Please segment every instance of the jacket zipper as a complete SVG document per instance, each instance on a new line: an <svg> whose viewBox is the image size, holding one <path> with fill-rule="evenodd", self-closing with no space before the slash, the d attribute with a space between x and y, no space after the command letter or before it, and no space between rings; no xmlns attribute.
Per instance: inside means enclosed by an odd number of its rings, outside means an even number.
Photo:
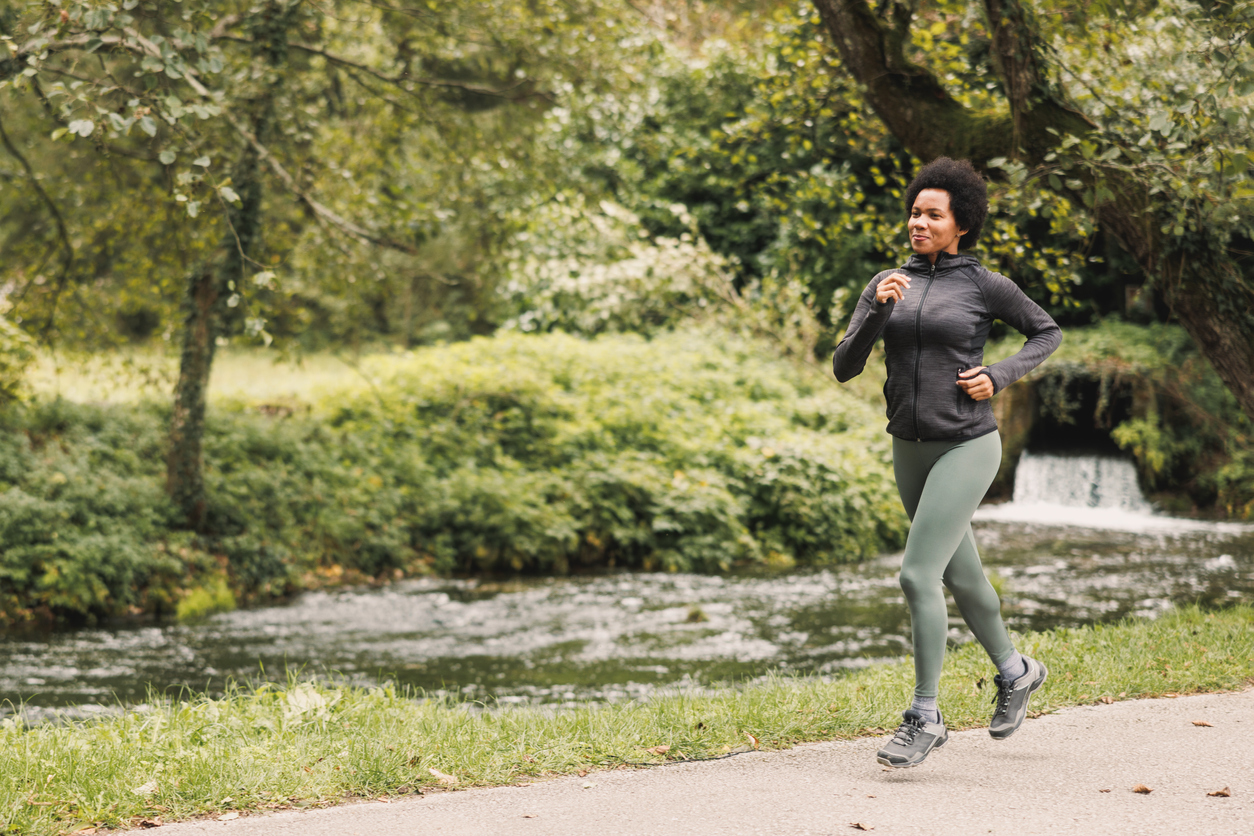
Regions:
<svg viewBox="0 0 1254 836"><path fill-rule="evenodd" d="M922 348L921 317L922 310L936 272L937 264L942 256L938 252L937 261L933 262L927 281L916 310L915 322L916 352L914 375L913 402L913 419L916 437L916 441L922 441L919 429L918 414L918 404L919 396Z"/></svg>

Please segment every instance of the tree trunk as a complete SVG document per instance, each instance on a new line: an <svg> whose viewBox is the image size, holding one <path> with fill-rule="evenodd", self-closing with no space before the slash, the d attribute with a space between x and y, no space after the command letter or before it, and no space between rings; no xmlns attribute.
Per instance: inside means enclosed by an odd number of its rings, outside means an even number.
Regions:
<svg viewBox="0 0 1254 836"><path fill-rule="evenodd" d="M1049 85L1031 11L1019 0L985 0L994 62L1007 90L1008 106L1004 112L972 111L952 99L931 72L908 61L904 54L912 8L900 0L881 2L884 17L877 16L868 0L813 0L848 72L864 85L869 104L908 151L927 161L942 156L968 159L979 168L995 157L1021 160L1029 166L1041 166L1061 135L1105 139L1097 126ZM1166 257L1147 187L1132 179L1112 176L1101 184L1112 195L1092 208L1100 224L1115 237L1151 279L1164 289L1173 311L1249 417L1254 418L1254 296L1235 259L1223 252L1200 258ZM1090 205L1076 193L1068 194L1081 205Z"/></svg>
<svg viewBox="0 0 1254 836"><path fill-rule="evenodd" d="M221 296L219 271L210 266L189 278L185 302L186 314L179 375L175 390L174 406L169 434L169 448L167 456L167 492L183 514L185 525L194 530L203 530L207 503L204 485L202 447L207 389L220 326L219 301Z"/></svg>
<svg viewBox="0 0 1254 836"><path fill-rule="evenodd" d="M204 430L207 391L218 338L223 332L232 286L244 287L246 260L255 247L261 231L261 188L258 152L251 146L247 146L232 176L241 198L240 206L231 208L227 215L228 228L215 261L192 275L187 284L183 343L169 434L166 490L182 513L184 525L195 531L205 531L207 503L203 472L202 442ZM259 133L264 123L254 126Z"/></svg>
<svg viewBox="0 0 1254 836"><path fill-rule="evenodd" d="M167 492L184 515L184 525L196 531L206 530L207 497L204 483L202 445L207 391L218 336L224 333L231 295L246 288L247 266L261 236L262 145L266 140L281 82L277 69L286 62L288 33L300 16L300 4L273 0L260 8L253 22L255 51L270 67L268 79L253 103L250 129L255 141L245 145L229 179L240 198L240 204L229 208L226 214L227 228L215 262L192 277L187 287L185 331L169 437L167 460Z"/></svg>

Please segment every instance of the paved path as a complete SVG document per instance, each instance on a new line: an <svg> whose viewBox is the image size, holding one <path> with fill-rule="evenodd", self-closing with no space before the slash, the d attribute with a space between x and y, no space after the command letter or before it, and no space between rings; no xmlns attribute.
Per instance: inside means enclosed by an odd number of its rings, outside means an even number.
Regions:
<svg viewBox="0 0 1254 836"><path fill-rule="evenodd" d="M880 835L971 836L975 834L1097 834L1101 836L1251 836L1254 832L1254 692L1126 702L1075 708L1029 721L1008 741L993 741L983 729L951 734L948 744L916 769L889 771L874 763L878 740L812 744L780 752L746 754L720 761L688 763L651 769L602 772L520 786L441 793L390 803L363 803L322 810L251 816L228 822L194 822L161 827L159 836L374 836L406 834L449 836L606 836L646 834L709 836L828 836L861 832L855 822ZM1132 792L1137 783L1153 788L1149 795ZM1231 797L1207 797L1227 786Z"/></svg>

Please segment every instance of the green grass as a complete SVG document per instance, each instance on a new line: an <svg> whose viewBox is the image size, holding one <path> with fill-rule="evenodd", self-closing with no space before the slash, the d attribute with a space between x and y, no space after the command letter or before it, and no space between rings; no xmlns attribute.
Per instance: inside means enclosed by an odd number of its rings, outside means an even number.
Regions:
<svg viewBox="0 0 1254 836"><path fill-rule="evenodd" d="M111 404L130 404L148 400L170 399L177 374L177 356L148 348L109 352L83 357L39 353L25 378L33 394L44 399L58 397L78 403ZM370 362L371 357L319 352L285 360L276 350L256 348L225 348L216 353L208 396L212 402L282 403L313 400L327 392L361 383L360 362Z"/></svg>
<svg viewBox="0 0 1254 836"><path fill-rule="evenodd" d="M783 678L746 688L654 698L648 702L569 710L513 709L486 712L469 705L411 698L390 688L338 689L303 683L238 691L220 699L198 698L97 721L25 728L11 719L0 725L0 809L5 833L60 834L91 826L126 826L159 817L166 821L230 812L335 803L351 798L403 794L441 786L489 786L636 763L715 757L757 743L763 748L784 748L801 742L871 736L895 725L912 687L912 668L904 663L872 667L831 682ZM1046 661L1053 674L1033 705L1041 713L1093 702L1242 689L1254 682L1254 607L1242 606L1215 613L1187 607L1156 620L1025 635L1018 647ZM977 645L952 650L941 685L941 702L952 728L984 727L989 714L993 671Z"/></svg>

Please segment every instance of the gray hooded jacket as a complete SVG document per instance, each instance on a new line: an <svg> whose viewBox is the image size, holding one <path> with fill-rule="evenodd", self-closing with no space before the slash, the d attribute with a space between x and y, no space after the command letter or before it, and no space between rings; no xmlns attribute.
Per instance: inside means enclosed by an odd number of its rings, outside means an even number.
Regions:
<svg viewBox="0 0 1254 836"><path fill-rule="evenodd" d="M833 363L835 377L842 383L861 373L875 341L883 335L886 354L887 380L883 390L887 401L888 433L907 440L965 440L997 430L990 399L977 403L956 384L958 372L982 365L984 345L994 320L1001 319L1025 335L1028 341L1017 354L986 368L997 393L1045 360L1061 343L1061 330L1048 314L1026 296L1009 278L984 268L974 256L940 253L934 265L917 253L899 270L888 270L875 275L861 295L844 338L836 348ZM874 294L880 281L899 271L913 280L901 301L877 302Z"/></svg>

